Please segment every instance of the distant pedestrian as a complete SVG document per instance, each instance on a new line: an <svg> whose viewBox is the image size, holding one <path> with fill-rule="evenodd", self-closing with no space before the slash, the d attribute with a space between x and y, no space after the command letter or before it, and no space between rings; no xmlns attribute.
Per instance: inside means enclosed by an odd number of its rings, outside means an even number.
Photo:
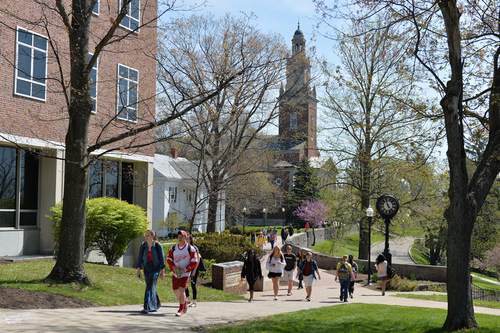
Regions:
<svg viewBox="0 0 500 333"><path fill-rule="evenodd" d="M302 261L306 259L306 257L302 248L299 248L299 249L296 256L297 258L297 267L299 266ZM297 276L299 283L297 290L303 289L303 272L301 271Z"/></svg>
<svg viewBox="0 0 500 333"><path fill-rule="evenodd" d="M172 287L176 296L177 296L179 303L179 309L175 316L182 316L187 310L187 304L185 296L185 291L188 285L191 272L198 264L197 252L192 246L187 243L187 232L181 229L178 233L178 243L172 246L169 250L167 260L169 266L173 273L172 280Z"/></svg>
<svg viewBox="0 0 500 333"><path fill-rule="evenodd" d="M294 232L294 229L292 225L291 224L288 228L288 232L290 237L293 236Z"/></svg>
<svg viewBox="0 0 500 333"><path fill-rule="evenodd" d="M310 226L309 222L306 222L305 227L306 232L309 230Z"/></svg>
<svg viewBox="0 0 500 333"><path fill-rule="evenodd" d="M250 295L249 302L254 302L254 285L258 278L262 279L263 277L261 267L261 262L257 258L253 249L248 251L248 256L245 261L243 267L241 274L241 278L242 280L246 277L247 282L249 286Z"/></svg>
<svg viewBox="0 0 500 333"><path fill-rule="evenodd" d="M251 244L255 244L256 242L256 235L254 230L252 230L250 236L250 240Z"/></svg>
<svg viewBox="0 0 500 333"><path fill-rule="evenodd" d="M306 258L300 264L298 270L297 277L301 273L303 273L303 277L304 283L306 287L306 300L309 301L311 300L312 288L313 281L316 280L316 274L319 280L322 280L319 273L318 266L316 261L312 259L312 253L307 251Z"/></svg>
<svg viewBox="0 0 500 333"><path fill-rule="evenodd" d="M348 302L348 291L351 279L355 279L352 270L352 266L348 262L348 256L344 255L341 262L338 263L336 272L335 281L339 278L341 288L340 301Z"/></svg>
<svg viewBox="0 0 500 333"><path fill-rule="evenodd" d="M284 255L285 260L286 264L283 273L283 280L287 283L288 289L287 296L291 296L292 294L293 282L293 278L294 274L297 264L297 259L296 255L292 253L292 247L288 244L286 248L286 252Z"/></svg>
<svg viewBox="0 0 500 333"><path fill-rule="evenodd" d="M279 247L275 245L271 253L266 261L266 267L269 272L268 277L272 280L274 295L274 300L278 300L279 284L279 280L282 276L282 272L285 266L285 262L284 257Z"/></svg>
<svg viewBox="0 0 500 333"><path fill-rule="evenodd" d="M150 312L156 312L162 306L156 288L158 277L162 280L164 276L165 262L163 248L159 242L155 231L151 229L147 229L145 233L145 241L141 244L137 264L137 278L141 278L141 267L144 267L144 275L146 286L142 313L147 314Z"/></svg>
<svg viewBox="0 0 500 333"><path fill-rule="evenodd" d="M357 277L358 269L358 267L357 263L353 260L353 255L351 254L350 253L348 261L352 268L352 271L354 276L353 280L350 281L349 290L349 294L350 298L353 298L354 289L355 281Z"/></svg>
<svg viewBox="0 0 500 333"><path fill-rule="evenodd" d="M282 245L284 245L286 240L288 236L288 233L285 227L284 226L281 230Z"/></svg>
<svg viewBox="0 0 500 333"><path fill-rule="evenodd" d="M192 235L188 235L187 240L187 241L191 246L195 248L198 258L198 262L195 268L191 271L190 280L191 287L192 289L193 299L191 302L189 299L190 294L189 293L189 288L186 288L186 295L188 307L196 307L197 305L197 281L199 273L198 268L199 265L201 261L201 255L198 248L195 246L194 241Z"/></svg>
<svg viewBox="0 0 500 333"><path fill-rule="evenodd" d="M269 233L269 242L271 245L271 249L274 249L274 246L276 239L277 234L274 231L274 229L271 229Z"/></svg>
<svg viewBox="0 0 500 333"><path fill-rule="evenodd" d="M258 235L257 240L257 244L262 250L264 247L265 244L266 246L266 238L263 232L262 232Z"/></svg>
<svg viewBox="0 0 500 333"><path fill-rule="evenodd" d="M378 279L381 283L382 291L382 296L384 296L385 295L386 283L388 279L387 270L388 262L386 261L386 257L382 254L381 254L377 257L375 266L377 271Z"/></svg>

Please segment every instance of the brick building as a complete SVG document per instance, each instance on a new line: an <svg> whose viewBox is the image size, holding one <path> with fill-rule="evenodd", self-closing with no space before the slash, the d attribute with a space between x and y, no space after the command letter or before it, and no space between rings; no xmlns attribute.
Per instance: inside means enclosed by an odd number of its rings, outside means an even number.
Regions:
<svg viewBox="0 0 500 333"><path fill-rule="evenodd" d="M53 7L56 1L26 1L4 1L0 5L0 104L2 111L0 115L0 256L12 256L54 252L54 244L50 220L44 217L50 213L50 208L62 200L65 150L64 145L68 122L67 91L70 87L69 42L61 17ZM93 106L89 130L89 146L155 120L156 66L156 25L152 23L157 15L157 1L132 0L127 9L127 14L117 29L114 36L104 48L91 72L91 94ZM95 151L89 171L88 197L92 198L102 196L116 197L141 206L146 210L150 221L152 214L152 189L154 146L145 144L142 148L130 149L129 144L137 146L151 142L154 130ZM106 1L100 0L92 10L90 34L89 59L93 56L93 51L111 26L110 21L118 15L120 0ZM67 12L71 9L71 0L63 0Z"/></svg>

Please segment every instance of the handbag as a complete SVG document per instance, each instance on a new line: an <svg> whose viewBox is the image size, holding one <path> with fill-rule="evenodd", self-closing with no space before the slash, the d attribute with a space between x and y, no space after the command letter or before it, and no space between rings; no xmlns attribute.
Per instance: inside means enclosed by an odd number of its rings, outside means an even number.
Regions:
<svg viewBox="0 0 500 333"><path fill-rule="evenodd" d="M396 274L395 270L392 266L388 265L387 266L387 273L388 279L392 279L395 275Z"/></svg>
<svg viewBox="0 0 500 333"><path fill-rule="evenodd" d="M203 272L207 271L207 267L205 262L203 258L201 257L200 256L200 261L197 269L199 269L197 270Z"/></svg>

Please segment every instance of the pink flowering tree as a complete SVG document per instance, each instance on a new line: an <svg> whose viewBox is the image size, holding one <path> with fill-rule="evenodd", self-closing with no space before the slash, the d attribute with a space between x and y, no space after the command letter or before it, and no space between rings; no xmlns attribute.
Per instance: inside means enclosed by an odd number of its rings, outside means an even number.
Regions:
<svg viewBox="0 0 500 333"><path fill-rule="evenodd" d="M484 255L484 260L482 261L474 257L473 264L477 265L480 269L484 271L488 268L492 270L496 273L496 277L500 280L500 244L496 246L491 250L487 251L486 251Z"/></svg>
<svg viewBox="0 0 500 333"><path fill-rule="evenodd" d="M309 223L312 227L321 227L326 220L327 219L329 210L325 203L319 200L313 200L306 200L302 201L301 205L295 210L294 215L295 215L302 220Z"/></svg>

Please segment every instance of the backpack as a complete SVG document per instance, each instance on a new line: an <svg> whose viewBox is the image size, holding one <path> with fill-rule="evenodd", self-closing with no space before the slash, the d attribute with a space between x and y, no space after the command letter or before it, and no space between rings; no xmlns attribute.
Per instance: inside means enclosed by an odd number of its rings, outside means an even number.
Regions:
<svg viewBox="0 0 500 333"><path fill-rule="evenodd" d="M338 276L339 278L344 280L348 279L350 275L348 267L349 266L345 263L341 263L341 265L339 268Z"/></svg>
<svg viewBox="0 0 500 333"><path fill-rule="evenodd" d="M387 273L388 279L392 279L395 275L396 274L395 270L392 266L388 265L387 266Z"/></svg>

